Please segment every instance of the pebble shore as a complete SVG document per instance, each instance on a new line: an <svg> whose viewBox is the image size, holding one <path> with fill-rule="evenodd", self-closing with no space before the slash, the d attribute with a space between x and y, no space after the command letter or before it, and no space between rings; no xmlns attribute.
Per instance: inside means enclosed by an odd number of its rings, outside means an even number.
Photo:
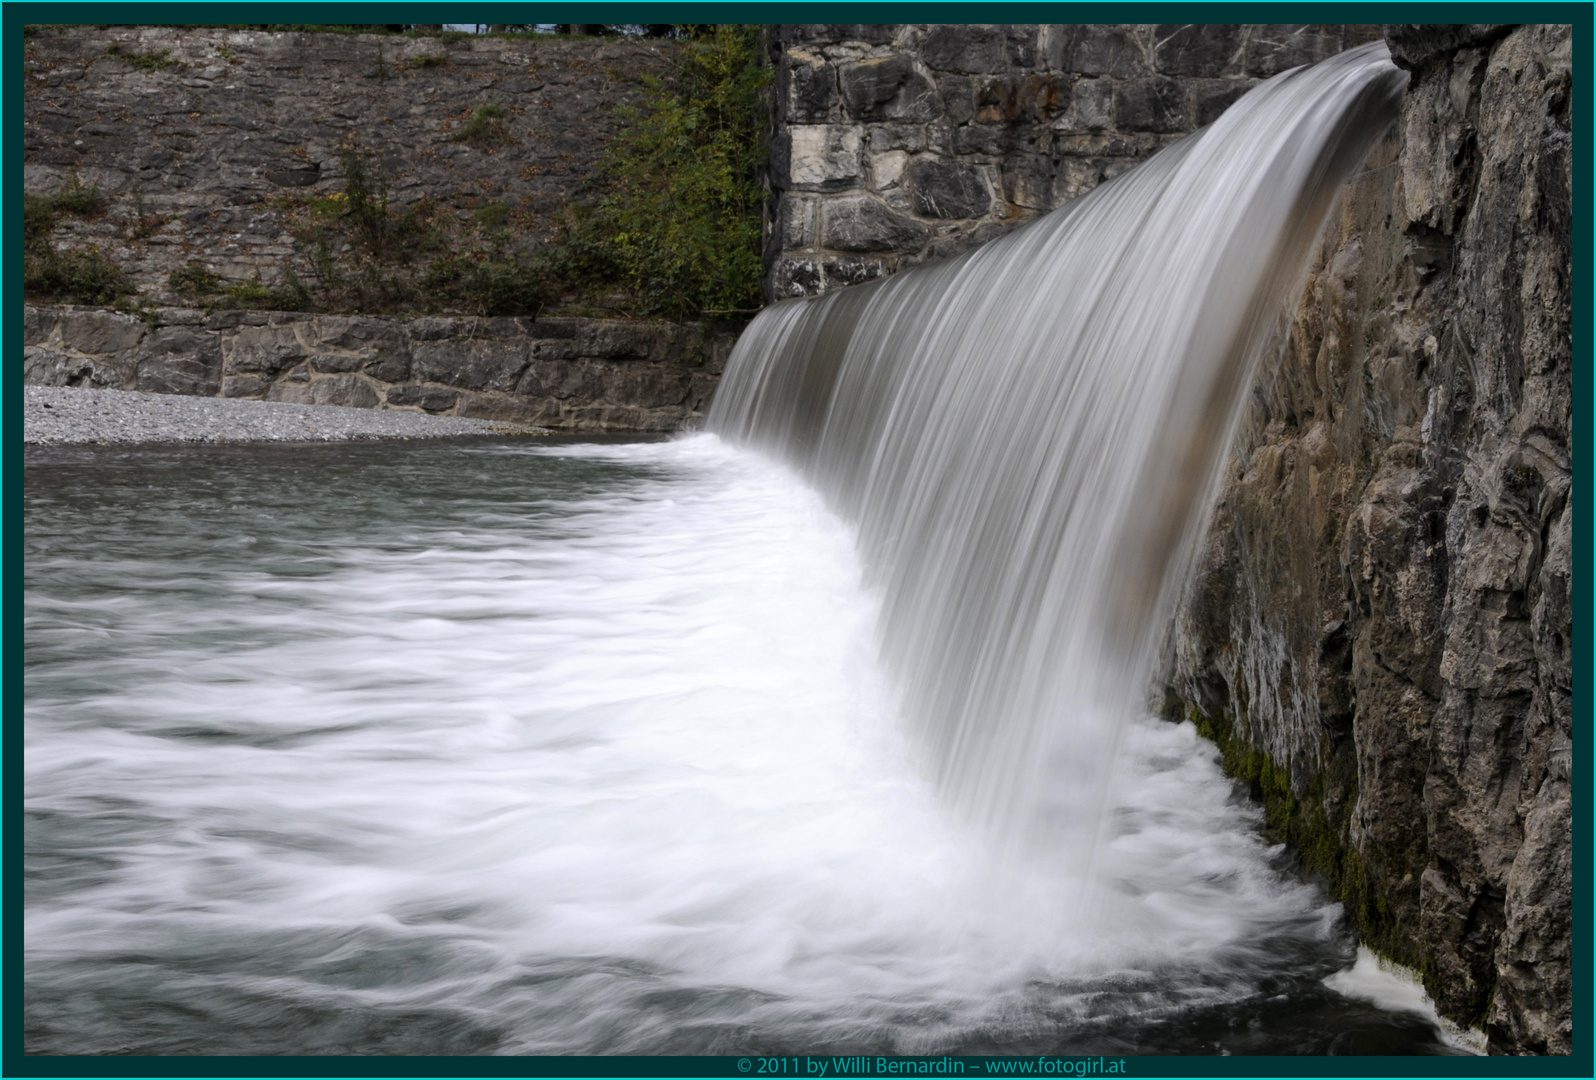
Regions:
<svg viewBox="0 0 1596 1080"><path fill-rule="evenodd" d="M549 434L545 429L494 421L408 412L235 399L193 397L67 387L24 386L23 441L27 444L58 445L91 444L297 442Z"/></svg>

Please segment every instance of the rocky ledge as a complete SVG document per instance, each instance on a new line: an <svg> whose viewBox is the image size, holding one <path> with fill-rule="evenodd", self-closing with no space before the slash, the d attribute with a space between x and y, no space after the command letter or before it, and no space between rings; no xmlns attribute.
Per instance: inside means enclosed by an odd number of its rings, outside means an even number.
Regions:
<svg viewBox="0 0 1596 1080"><path fill-rule="evenodd" d="M700 421L736 337L736 327L581 318L393 317L163 308L141 317L93 308L24 307L24 382L34 385L69 386L402 411L498 421L574 432L678 430Z"/></svg>
<svg viewBox="0 0 1596 1080"><path fill-rule="evenodd" d="M1259 382L1171 642L1168 707L1193 719L1224 748L1226 766L1265 801L1271 825L1331 882L1368 944L1419 972L1444 1017L1486 1030L1492 1053L1568 1054L1572 1049L1573 490L1572 387L1572 35L1568 26L1389 27L1394 56L1413 72L1399 127L1348 192L1311 278L1280 363Z"/></svg>

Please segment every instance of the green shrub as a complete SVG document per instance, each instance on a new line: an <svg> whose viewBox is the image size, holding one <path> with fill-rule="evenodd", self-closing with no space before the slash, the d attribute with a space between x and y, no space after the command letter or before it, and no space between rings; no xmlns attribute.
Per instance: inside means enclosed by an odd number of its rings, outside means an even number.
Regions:
<svg viewBox="0 0 1596 1080"><path fill-rule="evenodd" d="M106 50L107 55L137 69L149 71L158 71L181 68L185 66L181 61L171 57L169 49L161 48L142 53L127 50L121 42L113 42Z"/></svg>
<svg viewBox="0 0 1596 1080"><path fill-rule="evenodd" d="M30 248L39 243L47 243L58 222L58 212L52 198L24 193L24 245Z"/></svg>
<svg viewBox="0 0 1596 1080"><path fill-rule="evenodd" d="M296 311L311 310L313 306L309 291L289 267L285 272L285 283L280 286L266 286L257 273L252 280L227 288L219 301L213 305L217 309L242 309Z"/></svg>
<svg viewBox="0 0 1596 1080"><path fill-rule="evenodd" d="M511 260L481 256L447 255L433 262L422 282L433 303L484 316L537 314L544 304L545 295L539 268Z"/></svg>
<svg viewBox="0 0 1596 1080"><path fill-rule="evenodd" d="M182 268L171 273L168 278L169 287L176 292L196 297L214 294L222 288L219 277L200 261L191 261Z"/></svg>
<svg viewBox="0 0 1596 1080"><path fill-rule="evenodd" d="M423 54L411 58L404 65L407 69L416 70L428 69L447 66L450 60L446 55L432 54Z"/></svg>
<svg viewBox="0 0 1596 1080"><path fill-rule="evenodd" d="M505 110L497 104L487 104L476 108L462 127L451 137L452 141L465 143L484 149L496 148L512 141L503 121Z"/></svg>
<svg viewBox="0 0 1596 1080"><path fill-rule="evenodd" d="M366 151L351 147L339 152L344 174L346 211L361 242L372 256L381 259L390 253L393 236L389 211L390 191L385 173L379 168L372 168Z"/></svg>
<svg viewBox="0 0 1596 1080"><path fill-rule="evenodd" d="M761 306L761 224L764 193L760 172L765 156L763 91L770 74L760 65L757 27L722 25L682 45L671 81L649 81L642 108L623 112L624 129L605 152L595 199L570 213L548 258L549 272L556 280L591 293L619 288L631 297L635 314L679 319L738 316Z"/></svg>
<svg viewBox="0 0 1596 1080"><path fill-rule="evenodd" d="M24 243L23 286L25 295L88 304L106 304L135 291L130 278L98 246L76 249L57 250L53 242L53 234L62 216L95 217L104 210L104 201L96 185L85 185L75 173L63 188L51 196L24 195Z"/></svg>
<svg viewBox="0 0 1596 1080"><path fill-rule="evenodd" d="M24 252L23 285L25 295L62 300L84 304L103 305L134 292L131 280L100 248L58 250L46 243Z"/></svg>
<svg viewBox="0 0 1596 1080"><path fill-rule="evenodd" d="M509 208L501 201L493 200L485 203L476 209L473 216L477 225L487 230L501 230L507 227L509 219Z"/></svg>
<svg viewBox="0 0 1596 1080"><path fill-rule="evenodd" d="M131 236L136 239L146 239L153 235L166 225L168 221L173 220L172 216L150 212L145 204L142 188L135 186L131 194L131 205L133 224L130 230Z"/></svg>
<svg viewBox="0 0 1596 1080"><path fill-rule="evenodd" d="M78 175L74 173L67 184L51 198L54 208L61 213L81 217L92 217L103 211L105 203L97 185L84 185Z"/></svg>

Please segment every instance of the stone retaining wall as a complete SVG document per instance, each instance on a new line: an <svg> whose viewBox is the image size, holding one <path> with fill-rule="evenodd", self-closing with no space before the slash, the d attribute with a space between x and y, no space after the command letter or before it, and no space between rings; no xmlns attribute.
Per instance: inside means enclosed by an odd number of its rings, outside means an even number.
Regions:
<svg viewBox="0 0 1596 1080"><path fill-rule="evenodd" d="M22 82L24 185L29 193L52 195L75 176L107 197L106 213L89 221L64 217L54 239L65 248L96 245L131 275L143 303L182 304L167 276L191 261L200 261L228 285L259 279L277 285L295 254L294 239L285 226L284 200L343 191L340 149L358 145L390 178L394 205L402 208L428 198L464 223L488 199L505 202L523 245L543 240L616 131L615 107L638 101L642 77L667 72L670 42L609 39L424 38L165 27L44 27L28 39ZM457 141L475 108L500 107L483 141Z"/></svg>
<svg viewBox="0 0 1596 1080"><path fill-rule="evenodd" d="M76 307L25 307L23 377L30 384L104 387L152 392L409 410L530 423L570 431L669 431L701 420L737 333L731 328L589 319L334 316L297 313L160 309L149 321L100 309Z"/></svg>
<svg viewBox="0 0 1596 1080"><path fill-rule="evenodd" d="M766 249L767 298L812 295L962 252L1095 187L1218 116L1229 104L1261 79L1380 37L1379 26L1291 25L787 25L772 27L771 52L777 70L772 153L773 223Z"/></svg>

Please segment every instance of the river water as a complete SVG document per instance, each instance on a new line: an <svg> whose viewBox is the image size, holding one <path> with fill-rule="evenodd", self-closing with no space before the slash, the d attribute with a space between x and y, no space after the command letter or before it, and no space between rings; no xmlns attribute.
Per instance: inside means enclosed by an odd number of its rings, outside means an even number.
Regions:
<svg viewBox="0 0 1596 1080"><path fill-rule="evenodd" d="M880 593L865 583L852 530L785 467L704 434L657 442L447 442L215 448L29 449L25 470L25 1050L34 1054L1454 1053L1422 1008L1388 1009L1403 989L1348 976L1355 948L1322 889L1294 875L1191 727L1142 718L1123 736L1104 843L1088 875L1073 857L994 858L988 834L946 808L878 662Z"/></svg>

